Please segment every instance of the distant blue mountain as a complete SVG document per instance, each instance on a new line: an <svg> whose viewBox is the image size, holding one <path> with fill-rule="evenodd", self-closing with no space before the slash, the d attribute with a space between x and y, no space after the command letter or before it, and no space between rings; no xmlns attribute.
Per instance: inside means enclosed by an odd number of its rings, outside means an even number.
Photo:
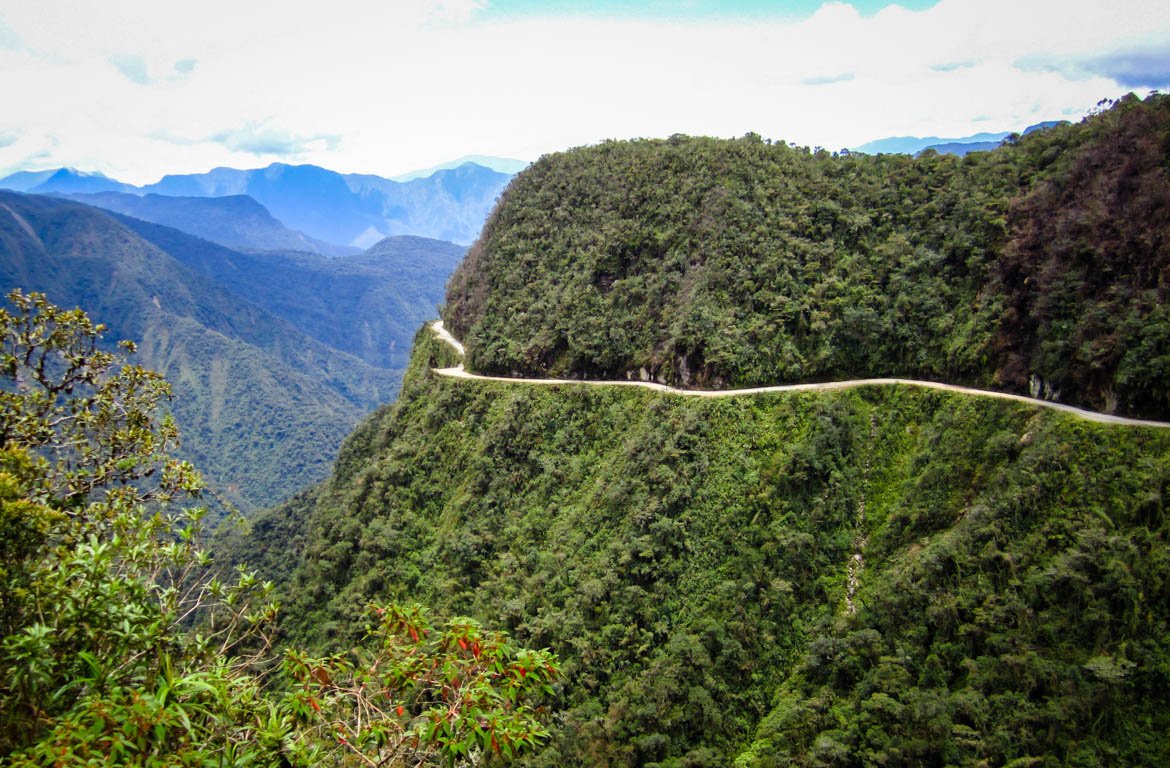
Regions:
<svg viewBox="0 0 1170 768"><path fill-rule="evenodd" d="M452 161L425 169L418 170L392 177L393 181L404 182L431 176L437 171L453 169L467 163L472 163L502 173L513 175L519 172L532 163L530 161L482 155L467 155Z"/></svg>
<svg viewBox="0 0 1170 768"><path fill-rule="evenodd" d="M42 184L60 169L40 171L23 171L12 174L0 180L0 188L22 192L26 192Z"/></svg>
<svg viewBox="0 0 1170 768"><path fill-rule="evenodd" d="M1009 135L1009 131L996 133L982 133L962 138L916 137L905 136L901 137L888 137L868 142L851 150L868 154L915 154L929 147L942 145L993 142L997 144Z"/></svg>
<svg viewBox="0 0 1170 768"><path fill-rule="evenodd" d="M284 226L325 243L364 249L388 236L413 235L467 245L475 240L495 201L513 176L468 161L455 167L403 182L367 174L340 174L318 166L275 163L265 168L245 170L218 168L203 174L169 175L154 184L136 187L99 174L85 174L72 169L17 173L0 180L0 188L43 194L86 194L110 192L159 195L170 198L248 196L261 205Z"/></svg>
<svg viewBox="0 0 1170 768"><path fill-rule="evenodd" d="M39 194L62 194L108 192L135 192L134 186L119 182L98 172L87 173L71 168L60 168L37 172L18 172L0 180L0 188Z"/></svg>
<svg viewBox="0 0 1170 768"><path fill-rule="evenodd" d="M932 144L920 151L922 152L933 150L940 154L949 154L959 156L964 156L971 152L988 151L993 150L1000 146L1003 139L994 141L949 142L940 144Z"/></svg>
<svg viewBox="0 0 1170 768"><path fill-rule="evenodd" d="M973 151L984 151L996 148L1012 132L980 133L965 137L957 138L923 137L888 137L868 142L850 150L869 154L917 154L928 149L932 149L942 154L964 155ZM1029 127L1023 131L1025 135L1030 132L1058 125L1062 121L1046 121Z"/></svg>
<svg viewBox="0 0 1170 768"><path fill-rule="evenodd" d="M115 192L60 194L83 203L175 229L237 250L296 250L332 256L351 255L361 250L323 242L286 227L256 200L245 195L231 195L219 197L167 196L150 193L145 195Z"/></svg>
<svg viewBox="0 0 1170 768"><path fill-rule="evenodd" d="M323 241L365 248L388 236L415 235L468 245L476 238L495 200L512 176L471 163L439 171L427 177L400 182L373 175L338 173L312 165L295 166L277 163L262 169L244 170L218 168L204 174L166 176L156 184L145 186L141 191L173 196L198 196L249 195L261 204L286 226Z"/></svg>

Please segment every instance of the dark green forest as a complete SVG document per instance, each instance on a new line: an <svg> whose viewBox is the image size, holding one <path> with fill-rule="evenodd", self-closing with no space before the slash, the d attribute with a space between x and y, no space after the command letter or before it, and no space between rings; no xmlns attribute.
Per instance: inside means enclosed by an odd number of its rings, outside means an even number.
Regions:
<svg viewBox="0 0 1170 768"><path fill-rule="evenodd" d="M1170 415L1170 317L1165 306L1170 288L1170 96L1153 95L1143 101L1131 96L1087 119L1014 138L995 151L966 155L836 155L747 136L734 141L687 137L602 144L546 156L514 180L450 285L445 320L468 347L470 369L482 372L600 378L641 377L692 387L744 386L887 375L914 376L1040 395L1102 410L1164 418Z"/></svg>

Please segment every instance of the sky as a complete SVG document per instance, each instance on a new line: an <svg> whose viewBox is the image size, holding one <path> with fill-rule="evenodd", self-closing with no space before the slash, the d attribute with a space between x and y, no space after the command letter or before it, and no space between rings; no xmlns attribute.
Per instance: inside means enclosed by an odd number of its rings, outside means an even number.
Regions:
<svg viewBox="0 0 1170 768"><path fill-rule="evenodd" d="M834 150L889 136L961 137L984 131L1013 131L1044 120L1080 119L1101 100L1170 89L1170 2L1138 0L855 0L848 2L737 0L652 0L648 2L540 0L199 0L0 0L0 173L70 166L142 185L169 173L200 173L217 166L253 168L276 162L317 164L334 170L392 176L473 154L524 159L598 141L683 134L735 137L752 131L766 138Z"/></svg>

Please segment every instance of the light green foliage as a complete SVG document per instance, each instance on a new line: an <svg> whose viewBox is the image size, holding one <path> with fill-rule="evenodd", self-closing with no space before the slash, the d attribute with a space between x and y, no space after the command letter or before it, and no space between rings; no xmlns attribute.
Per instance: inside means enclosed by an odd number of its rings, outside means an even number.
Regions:
<svg viewBox="0 0 1170 768"><path fill-rule="evenodd" d="M0 481L5 562L0 621L0 752L13 765L81 765L96 757L114 764L202 764L210 744L261 752L278 747L284 726L261 722L265 711L254 680L245 671L267 648L266 630L275 614L268 588L243 571L229 583L200 577L207 558L196 545L200 511L175 506L199 490L200 478L188 464L169 457L178 437L173 424L159 409L170 389L160 377L97 348L102 329L77 310L60 310L38 294L12 293L13 311L0 310L1 364L6 385L0 396L0 436L4 437Z"/></svg>

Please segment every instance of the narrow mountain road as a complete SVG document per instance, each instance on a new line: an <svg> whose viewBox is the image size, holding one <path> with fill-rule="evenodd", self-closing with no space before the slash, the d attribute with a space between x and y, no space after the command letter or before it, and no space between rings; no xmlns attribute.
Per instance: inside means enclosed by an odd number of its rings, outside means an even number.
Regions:
<svg viewBox="0 0 1170 768"><path fill-rule="evenodd" d="M442 320L438 320L431 323L431 328L438 338L454 348L461 357L465 356L465 347L457 340L453 336L450 332L446 330ZM445 371L450 369L441 369Z"/></svg>
<svg viewBox="0 0 1170 768"><path fill-rule="evenodd" d="M1011 401L1065 412L1093 422L1130 426L1170 429L1170 422L1137 419L1096 412L1064 404L1014 394L921 380L894 378L859 379L833 382L781 385L722 390L694 390L677 388L653 382L618 380L594 380L543 378L539 379L482 375L467 372L461 364L455 367L434 369L435 374L452 378L549 386L555 385L615 386L638 387L675 395L712 398L735 397L769 393L840 390L858 387L900 385L918 387ZM461 356L465 355L464 347L443 327L443 321L432 322L431 327L436 336L454 348Z"/></svg>

